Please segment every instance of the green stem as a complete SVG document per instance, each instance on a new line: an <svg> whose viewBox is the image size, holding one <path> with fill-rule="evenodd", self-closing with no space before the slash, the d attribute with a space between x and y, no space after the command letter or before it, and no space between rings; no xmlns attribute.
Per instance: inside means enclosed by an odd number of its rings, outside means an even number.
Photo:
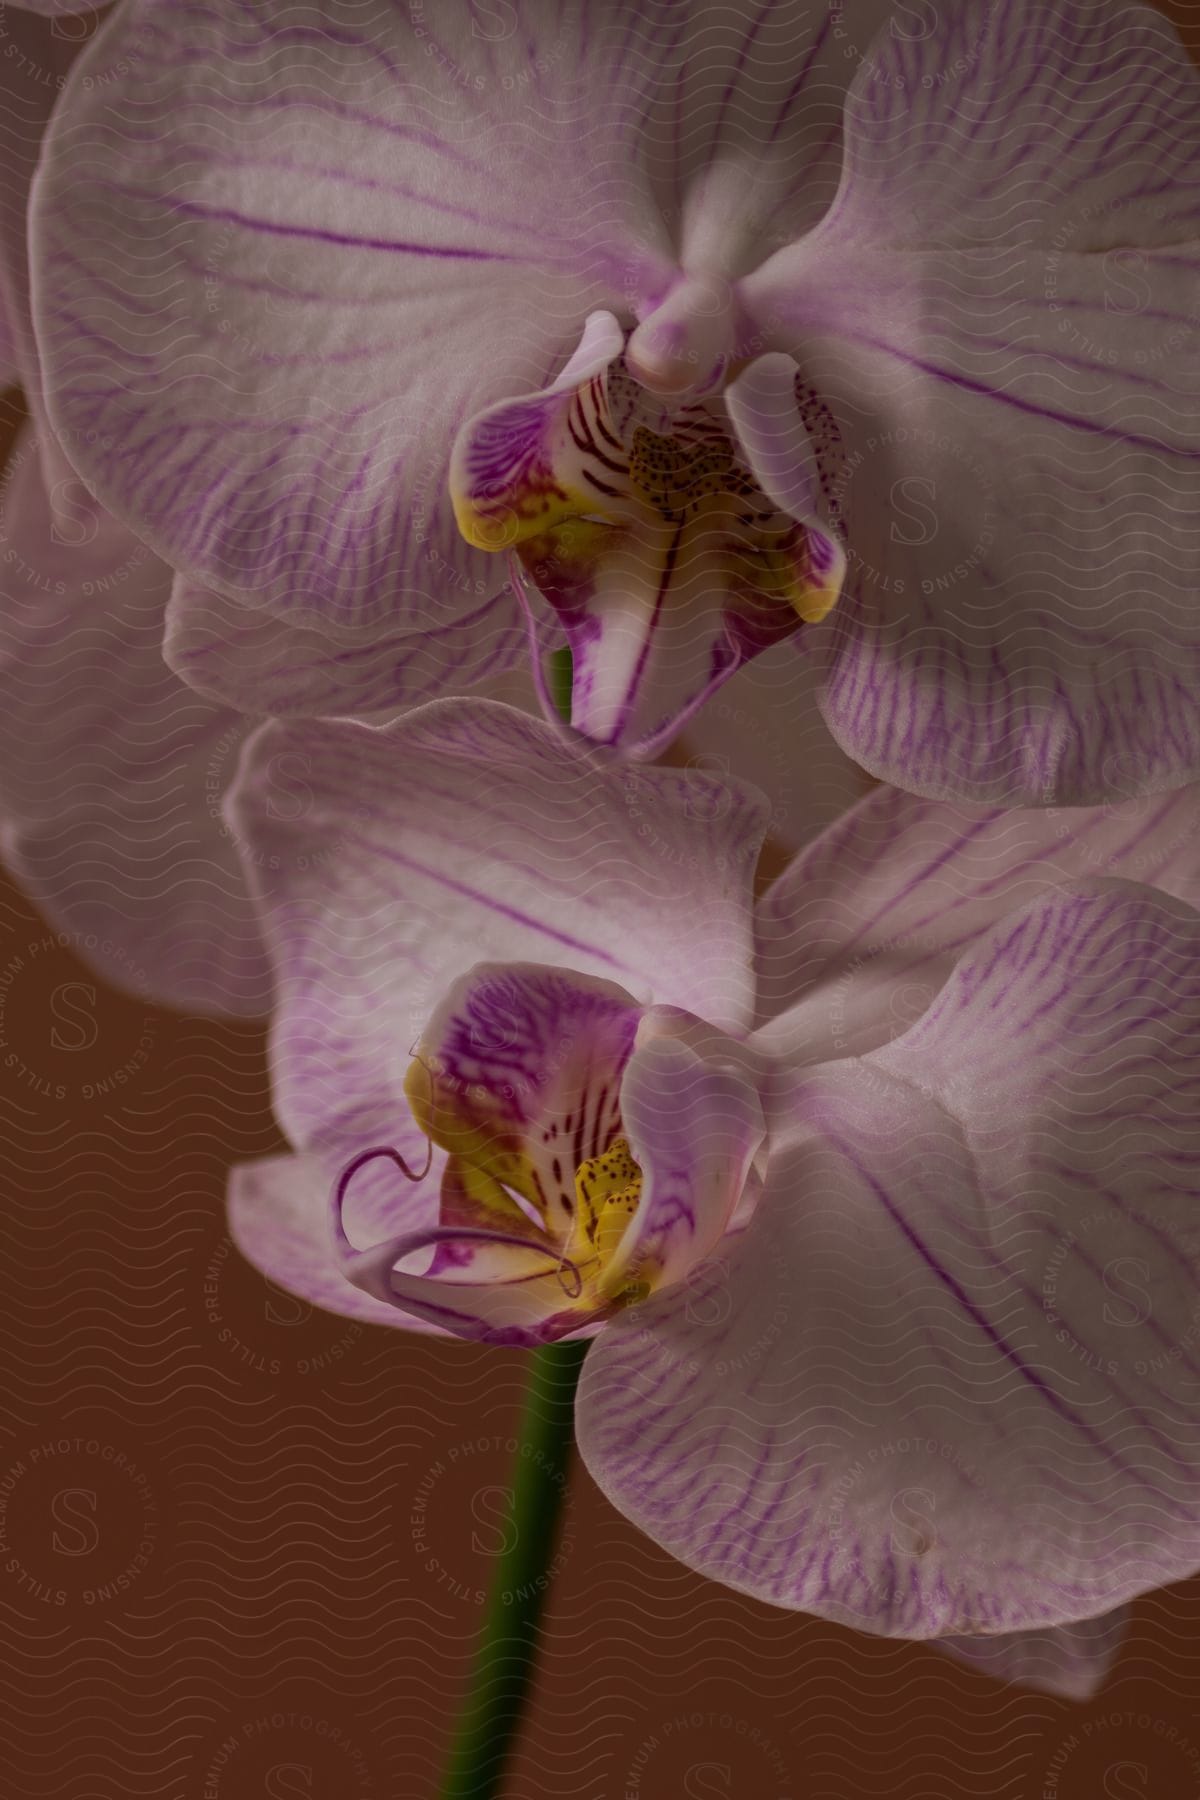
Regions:
<svg viewBox="0 0 1200 1800"><path fill-rule="evenodd" d="M565 721L570 722L573 675L573 657L569 646L564 646L549 653L546 660L546 679L549 695L559 714Z"/></svg>
<svg viewBox="0 0 1200 1800"><path fill-rule="evenodd" d="M575 1392L588 1340L544 1346L533 1354L518 1447L514 1460L508 1524L490 1595L465 1705L459 1721L438 1800L500 1800L500 1788L531 1686L538 1646L540 1614L549 1589L572 1452ZM564 647L548 656L546 674L550 697L563 719L570 719L573 666L570 648Z"/></svg>
<svg viewBox="0 0 1200 1800"><path fill-rule="evenodd" d="M539 1618L549 1587L572 1450L575 1392L587 1340L546 1346L532 1353L530 1378L513 1469L508 1526L490 1594L466 1702L453 1744L438 1800L500 1800L502 1780L532 1682L539 1641Z"/></svg>

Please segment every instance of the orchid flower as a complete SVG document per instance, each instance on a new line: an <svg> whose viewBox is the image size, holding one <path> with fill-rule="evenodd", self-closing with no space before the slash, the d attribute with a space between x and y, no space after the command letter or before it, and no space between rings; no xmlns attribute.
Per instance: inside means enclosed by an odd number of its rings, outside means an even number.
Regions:
<svg viewBox="0 0 1200 1800"><path fill-rule="evenodd" d="M1199 1565L1196 1402L1200 1032L1200 790L1091 810L1004 813L877 790L797 856L755 907L751 891L764 809L754 792L693 770L630 767L508 707L441 700L382 729L347 721L270 723L248 745L230 813L249 860L279 983L272 1053L277 1112L296 1153L235 1171L230 1215L242 1251L278 1285L358 1319L517 1345L591 1333L576 1419L583 1459L617 1508L689 1566L775 1604L909 1639L1039 1633L1004 1652L1004 1669L1082 1692L1111 1655L1114 1632L1080 1625ZM302 807L270 802L268 775L281 762L306 769Z"/></svg>
<svg viewBox="0 0 1200 1800"><path fill-rule="evenodd" d="M592 738L649 757L742 662L782 639L815 663L826 720L843 748L871 772L916 792L1045 805L1174 787L1200 771L1200 671L1190 484L1196 463L1197 79L1168 21L1124 0L962 0L934 9L870 0L735 8L709 0L524 0L500 7L217 0L200 8L131 0L80 61L49 140L34 207L38 316L52 412L90 486L177 568L167 655L190 683L247 709L286 713L395 711L518 655L515 585L539 651L557 629L574 654L573 724Z"/></svg>
<svg viewBox="0 0 1200 1800"><path fill-rule="evenodd" d="M93 502L44 419L40 367L30 319L25 231L27 194L40 144L63 78L85 35L79 20L66 27L10 8L3 21L0 108L10 125L11 148L0 198L0 310L6 329L5 377L20 381L31 415L0 472L0 856L82 960L119 988L194 1012L261 1015L270 1005L270 972L242 872L240 853L220 815L220 802L251 721L196 694L167 669L162 657L163 617L174 574L130 530Z"/></svg>
<svg viewBox="0 0 1200 1800"><path fill-rule="evenodd" d="M269 1010L270 973L236 845L220 814L220 803L251 721L197 695L168 670L161 655L162 615L172 573L121 524L91 507L75 478L64 486L53 509L33 428L25 428L0 479L0 857L84 961L120 988L191 1011L255 1015Z"/></svg>

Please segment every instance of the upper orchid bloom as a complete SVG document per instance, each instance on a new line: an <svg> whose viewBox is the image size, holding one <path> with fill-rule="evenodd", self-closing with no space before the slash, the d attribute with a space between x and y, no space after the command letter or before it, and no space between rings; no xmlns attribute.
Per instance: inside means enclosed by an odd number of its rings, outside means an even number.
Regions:
<svg viewBox="0 0 1200 1800"><path fill-rule="evenodd" d="M1200 1565L1197 1279L1200 1125L1200 790L1091 811L1014 813L940 805L879 789L799 855L755 908L751 891L762 809L752 793L693 770L624 767L507 708L444 700L381 730L348 722L271 724L248 747L231 814L256 867L281 997L272 1042L277 1109L297 1155L243 1168L233 1182L232 1226L247 1255L281 1285L337 1312L507 1343L595 1332L580 1390L578 1432L587 1465L620 1510L689 1565L765 1599L887 1634L924 1638L1059 1631ZM1003 1669L1081 1691L1112 1650L1112 1633L1072 1631L1005 1654ZM303 758L303 806L269 801L268 774Z"/></svg>
<svg viewBox="0 0 1200 1800"><path fill-rule="evenodd" d="M375 8L364 26L320 0L169 7L133 0L82 59L52 133L34 205L39 317L52 408L90 484L178 568L168 655L189 682L241 705L281 712L394 710L514 656L520 591L541 649L557 621L575 653L574 725L596 739L650 755L742 660L791 637L821 668L823 713L842 746L870 771L920 793L1048 804L1169 788L1200 772L1200 655L1189 481L1197 459L1198 82L1168 22L1121 0L963 0L933 9L877 0L739 7L700 0L579 0Z"/></svg>

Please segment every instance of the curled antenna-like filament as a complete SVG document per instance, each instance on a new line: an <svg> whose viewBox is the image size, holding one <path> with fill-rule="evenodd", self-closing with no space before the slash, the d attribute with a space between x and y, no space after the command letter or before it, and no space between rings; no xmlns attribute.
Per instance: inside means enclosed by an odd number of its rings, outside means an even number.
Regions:
<svg viewBox="0 0 1200 1800"><path fill-rule="evenodd" d="M361 1152L351 1159L343 1169L334 1186L332 1197L333 1228L338 1243L347 1250L353 1250L344 1228L342 1217L350 1184L358 1172L368 1163L379 1158L386 1158L393 1162L409 1182L418 1183L428 1174L432 1163L432 1143L430 1140L424 1168L413 1170L404 1156L392 1146L375 1146Z"/></svg>

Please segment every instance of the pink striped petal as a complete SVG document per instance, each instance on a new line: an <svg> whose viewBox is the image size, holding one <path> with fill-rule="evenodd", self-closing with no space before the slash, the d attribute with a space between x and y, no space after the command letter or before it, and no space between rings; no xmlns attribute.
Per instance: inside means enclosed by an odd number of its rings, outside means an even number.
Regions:
<svg viewBox="0 0 1200 1800"><path fill-rule="evenodd" d="M449 22L457 46L440 61L425 53L442 35L422 14L400 8L352 18L326 5L267 0L250 9L227 0L199 11L134 2L86 55L109 62L126 49L107 83L84 85L52 134L40 187L45 346L59 423L118 439L120 456L84 451L78 461L108 503L199 584L353 651L390 637L451 626L497 592L505 578L461 540L445 500L447 450L461 420L503 391L538 386L567 353L590 287L599 294L614 279L629 218L620 172L592 211L592 243L577 249L580 215L561 161L553 168L524 152L544 102L515 72L529 76L524 39L471 37L470 15ZM501 112L484 140L475 70L456 80L457 56L474 63Z"/></svg>
<svg viewBox="0 0 1200 1800"><path fill-rule="evenodd" d="M1127 883L1107 882L1056 891L1000 923L965 955L932 1010L893 1046L797 1076L789 1135L776 1135L762 1200L748 1228L684 1302L668 1293L609 1325L587 1360L579 1403L579 1439L587 1465L615 1505L685 1564L761 1598L890 1636L925 1637L1049 1629L1091 1617L1200 1567L1200 1325L1197 1321L1200 1266L1200 916L1181 903Z"/></svg>
<svg viewBox="0 0 1200 1800"><path fill-rule="evenodd" d="M1090 809L1007 810L933 803L887 788L873 793L801 854L765 894L758 907L761 1047L796 1064L864 1053L902 1034L932 1003L958 958L1002 917L1061 883L1095 875L1145 882L1200 908L1200 786Z"/></svg>
<svg viewBox="0 0 1200 1800"><path fill-rule="evenodd" d="M246 712L282 716L354 713L386 715L449 691L495 684L526 663L527 631L515 607L511 588L471 604L446 606L449 623L434 623L421 633L382 627L368 638L352 632L343 637L325 621L299 622L224 596L177 575L167 610L164 654L170 667L190 686L211 699Z"/></svg>
<svg viewBox="0 0 1200 1800"><path fill-rule="evenodd" d="M881 34L847 96L844 182L821 226L746 278L743 298L777 348L796 357L804 389L763 454L784 460L812 434L806 395L820 395L824 422L813 447L846 532L847 594L818 636L828 668L824 714L842 746L874 774L920 793L1014 804L1073 804L1174 787L1200 774L1200 634L1193 600L1199 567L1191 504L1200 449L1196 403L1200 209L1193 176L1200 149L1200 82L1171 25L1155 11L1118 0L1013 0L1002 6L969 3L930 11L926 29Z"/></svg>

